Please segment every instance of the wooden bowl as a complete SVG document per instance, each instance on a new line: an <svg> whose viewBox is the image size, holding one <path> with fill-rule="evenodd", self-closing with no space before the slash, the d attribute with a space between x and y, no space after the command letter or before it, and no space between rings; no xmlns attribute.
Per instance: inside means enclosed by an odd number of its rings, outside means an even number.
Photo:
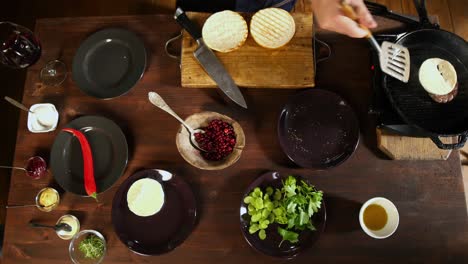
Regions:
<svg viewBox="0 0 468 264"><path fill-rule="evenodd" d="M205 170L220 170L228 167L235 163L240 157L245 144L245 135L241 127L238 122L227 116L214 112L201 112L190 116L184 121L194 129L207 127L210 121L215 119L219 119L232 125L236 136L236 144L232 153L224 159L219 161L210 161L206 160L201 156L200 152L191 145L189 138L189 133L186 128L181 125L176 137L176 144L179 152L186 161L193 166Z"/></svg>

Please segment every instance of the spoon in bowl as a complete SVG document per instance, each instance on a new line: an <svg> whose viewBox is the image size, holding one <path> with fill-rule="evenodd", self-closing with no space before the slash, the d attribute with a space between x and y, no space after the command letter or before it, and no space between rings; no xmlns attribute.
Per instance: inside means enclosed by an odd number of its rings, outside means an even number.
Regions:
<svg viewBox="0 0 468 264"><path fill-rule="evenodd" d="M28 171L24 168L20 167L4 166L0 166L0 168L9 169L17 170L21 170L26 172Z"/></svg>
<svg viewBox="0 0 468 264"><path fill-rule="evenodd" d="M54 226L44 225L32 222L29 222L30 226L34 228L50 228L54 230L55 231L63 230L69 232L73 229L71 227L69 224L65 223L61 223Z"/></svg>
<svg viewBox="0 0 468 264"><path fill-rule="evenodd" d="M29 158L25 167L7 166L0 166L0 169L4 169L21 170L25 172L27 176L28 176L34 179L38 179L43 177L47 175L48 174L47 169L47 165L44 159L38 156L34 156L34 157Z"/></svg>
<svg viewBox="0 0 468 264"><path fill-rule="evenodd" d="M8 102L20 109L33 114L35 113L33 112L26 107L26 106L15 100L7 96L5 96L4 99Z"/></svg>
<svg viewBox="0 0 468 264"><path fill-rule="evenodd" d="M37 205L35 204L29 204L27 205L14 205L6 206L4 207L8 209L13 208L18 208L33 207L37 207Z"/></svg>
<svg viewBox="0 0 468 264"><path fill-rule="evenodd" d="M191 127L172 110L158 93L154 92L149 92L148 94L148 98L151 103L157 107L173 116L175 118L188 130L189 134L189 139L192 145L193 146L198 150L204 152L208 152L208 151L202 148L198 143L195 138L195 134L198 133L205 133L205 131L201 129L194 129Z"/></svg>
<svg viewBox="0 0 468 264"><path fill-rule="evenodd" d="M44 110L44 108L36 108L35 111L32 111L26 107L26 106L19 102L5 95L4 99L8 102L16 107L29 113L32 114L36 117L38 123L43 126L46 127L50 127L54 124L53 123L50 116L52 112Z"/></svg>

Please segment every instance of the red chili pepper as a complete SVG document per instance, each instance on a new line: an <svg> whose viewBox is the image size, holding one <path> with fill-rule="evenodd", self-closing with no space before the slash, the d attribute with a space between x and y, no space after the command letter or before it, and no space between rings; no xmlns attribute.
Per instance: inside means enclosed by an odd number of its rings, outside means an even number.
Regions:
<svg viewBox="0 0 468 264"><path fill-rule="evenodd" d="M83 159L84 175L84 184L86 192L89 196L95 198L97 201L97 193L95 180L94 175L93 161L91 149L88 141L83 133L77 130L70 128L65 128L61 130L67 132L68 132L75 136L79 141L81 147Z"/></svg>

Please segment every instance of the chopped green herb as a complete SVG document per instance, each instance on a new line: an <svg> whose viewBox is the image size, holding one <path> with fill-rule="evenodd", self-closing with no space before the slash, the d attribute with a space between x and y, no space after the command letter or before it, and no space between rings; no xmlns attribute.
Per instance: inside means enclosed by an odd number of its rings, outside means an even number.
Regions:
<svg viewBox="0 0 468 264"><path fill-rule="evenodd" d="M288 241L292 243L297 243L298 241L298 233L291 231L289 231L280 227L278 227L278 233L282 236L283 240L280 242L280 246L284 241Z"/></svg>
<svg viewBox="0 0 468 264"><path fill-rule="evenodd" d="M263 240L266 238L266 233L264 229L263 229L259 231L259 237L262 241Z"/></svg>
<svg viewBox="0 0 468 264"><path fill-rule="evenodd" d="M100 258L104 253L104 243L102 239L93 234L90 234L83 240L79 243L79 249L83 254L85 258L96 259Z"/></svg>
<svg viewBox="0 0 468 264"><path fill-rule="evenodd" d="M285 241L292 243L298 243L299 232L308 229L314 232L315 228L310 219L320 209L323 196L323 191L318 191L312 186L303 181L298 181L294 176L288 176L283 182L283 187L274 189L270 186L263 191L258 187L253 190L248 196L244 198L244 203L248 205L248 214L251 215L249 233L253 234L259 231L258 236L263 241L266 237L265 229L270 225L274 223L281 225L278 229L278 232L283 238L280 245Z"/></svg>

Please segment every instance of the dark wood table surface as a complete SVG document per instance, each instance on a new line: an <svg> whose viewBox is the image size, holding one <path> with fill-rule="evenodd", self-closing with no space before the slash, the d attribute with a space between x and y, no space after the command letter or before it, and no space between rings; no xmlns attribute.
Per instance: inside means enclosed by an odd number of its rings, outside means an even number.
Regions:
<svg viewBox="0 0 468 264"><path fill-rule="evenodd" d="M60 240L53 231L28 228L28 221L34 220L52 224L63 214L72 213L80 219L83 229L95 229L101 231L108 241L108 251L104 263L280 263L284 261L259 254L248 245L241 234L238 214L241 197L247 185L262 173L268 171L277 171L305 176L326 194L327 210L327 227L317 244L290 262L297 263L459 263L468 258L468 226L459 155L453 155L446 161L390 161L376 149L374 122L367 113L372 94L370 82L369 57L369 45L363 40L355 40L332 34L318 34L333 47L332 57L318 66L317 87L337 91L354 107L359 116L362 131L360 144L353 156L339 167L324 171L317 171L295 167L282 152L277 140L276 127L279 113L289 96L299 91L291 90L243 89L249 108L245 111L224 103L214 89L186 89L180 87L180 73L178 62L165 55L164 43L180 30L170 15L44 19L37 21L36 32L43 45L43 55L39 62L28 70L23 101L26 105L43 102L55 103L60 112L60 127L81 115L100 115L113 119L123 129L129 143L130 159L125 173L113 187L101 195L99 203L68 193L63 193L61 205L51 213L42 213L35 208L7 209L7 215L3 259L4 263L68 263L68 241ZM158 168L171 171L185 178L194 190L199 206L199 221L194 231L180 247L163 256L145 257L134 254L123 245L113 231L110 212L113 196L122 181L135 172L146 168ZM148 67L141 81L126 96L104 101L89 97L80 91L69 75L62 87L42 87L38 78L39 70L46 61L60 57L69 67L79 45L90 33L108 26L121 26L137 32L145 41L149 56ZM153 89L163 96L176 112L185 117L196 112L208 110L226 114L239 121L245 131L247 143L241 159L230 168L220 171L202 171L191 166L184 161L176 149L175 138L179 125L173 118L147 102L147 92ZM393 201L399 210L401 223L395 234L388 239L376 240L369 237L361 230L358 221L358 211L363 202L375 196L383 196ZM26 113L21 113L14 164L21 167L30 156L38 154L48 158L51 146L57 133L35 134L28 132L26 125ZM8 204L31 204L38 190L47 186L57 186L52 176L38 180L31 180L20 171L12 173Z"/></svg>

